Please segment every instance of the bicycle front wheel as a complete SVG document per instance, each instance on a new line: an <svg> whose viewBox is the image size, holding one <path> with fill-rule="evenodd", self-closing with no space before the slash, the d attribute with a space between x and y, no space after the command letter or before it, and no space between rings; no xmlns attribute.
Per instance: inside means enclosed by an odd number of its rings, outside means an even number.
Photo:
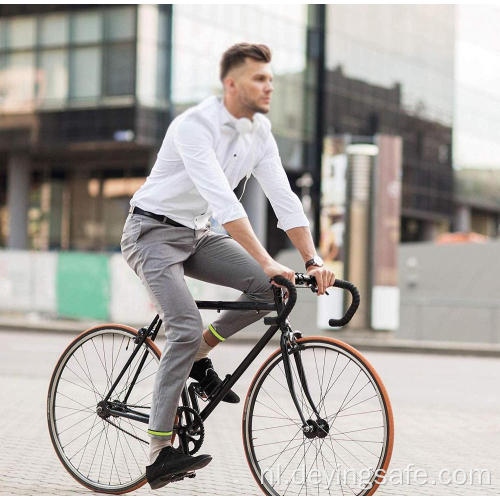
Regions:
<svg viewBox="0 0 500 500"><path fill-rule="evenodd" d="M260 368L250 386L244 406L242 427L244 448L252 474L264 493L268 495L373 495L387 469L391 457L394 431L392 411L387 393L377 373L364 357L352 347L338 340L319 337L309 337L298 340L298 350L311 399L323 420L327 422L327 433L307 437L302 428L302 423L289 392L280 348L274 352ZM318 420L300 381L298 366L294 356L290 355L291 370L298 401L305 419L314 421Z"/></svg>
<svg viewBox="0 0 500 500"><path fill-rule="evenodd" d="M145 482L145 468L148 458L148 445L147 424L124 417L115 417L97 410L104 399L136 347L137 331L129 327L118 325L103 325L85 331L72 342L61 356L54 370L49 387L47 405L48 426L51 439L59 459L70 474L83 485L97 493L122 494L142 486ZM109 399L115 407L146 414L150 413L154 377L158 368L160 352L151 340L147 339L126 371ZM144 364L139 374L135 377L142 359Z"/></svg>

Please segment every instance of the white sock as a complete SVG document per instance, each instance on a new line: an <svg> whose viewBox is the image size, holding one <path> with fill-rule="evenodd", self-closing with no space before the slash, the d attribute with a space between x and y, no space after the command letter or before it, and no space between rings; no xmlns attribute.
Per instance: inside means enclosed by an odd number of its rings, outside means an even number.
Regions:
<svg viewBox="0 0 500 500"><path fill-rule="evenodd" d="M207 342L205 340L203 336L199 347L199 348L195 356L194 361L195 362L201 359L208 357L209 352L211 351L214 346L209 346Z"/></svg>
<svg viewBox="0 0 500 500"><path fill-rule="evenodd" d="M160 452L164 447L171 446L171 443L169 439L162 439L155 437L150 437L149 458L149 464L147 465L151 465L154 463Z"/></svg>

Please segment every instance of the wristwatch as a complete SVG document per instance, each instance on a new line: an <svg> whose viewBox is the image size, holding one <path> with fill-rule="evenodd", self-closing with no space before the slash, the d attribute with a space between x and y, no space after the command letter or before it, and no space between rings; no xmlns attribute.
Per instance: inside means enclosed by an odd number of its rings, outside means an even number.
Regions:
<svg viewBox="0 0 500 500"><path fill-rule="evenodd" d="M322 267L323 265L323 261L320 256L317 255L317 254L312 257L312 258L308 260L305 264L306 272L308 268L312 266L318 267Z"/></svg>

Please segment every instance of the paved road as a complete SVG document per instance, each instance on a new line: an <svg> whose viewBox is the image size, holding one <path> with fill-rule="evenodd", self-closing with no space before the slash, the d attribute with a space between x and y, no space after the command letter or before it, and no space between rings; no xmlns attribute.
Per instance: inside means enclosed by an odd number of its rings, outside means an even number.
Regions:
<svg viewBox="0 0 500 500"><path fill-rule="evenodd" d="M500 493L500 359L412 354L369 352L367 356L381 376L391 397L396 428L393 458L391 464L392 482L381 486L378 492L389 495L491 495ZM45 410L47 389L52 369L60 354L72 337L63 334L31 333L0 331L0 338L0 495L83 495L92 493L71 479L56 457L47 432ZM215 457L211 465L199 472L196 479L184 481L155 492L160 495L261 495L246 464L241 439L241 419L242 403L235 405L221 405L207 422L204 449ZM229 342L216 350L212 358L221 373L229 372L249 348L243 344ZM235 387L243 400L251 377L265 357L264 352ZM463 475L474 469L488 470L490 479L483 473L483 485L478 484L478 475L467 477ZM146 486L133 493L143 495L153 494ZM419 477L407 470L423 469ZM423 486L422 475L427 474L430 480ZM443 481L437 481L442 469ZM456 481L448 485L453 475Z"/></svg>

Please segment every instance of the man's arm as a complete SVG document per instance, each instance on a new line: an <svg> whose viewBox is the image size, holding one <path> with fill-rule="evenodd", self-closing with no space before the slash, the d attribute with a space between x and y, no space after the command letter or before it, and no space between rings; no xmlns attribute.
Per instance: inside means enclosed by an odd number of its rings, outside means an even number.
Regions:
<svg viewBox="0 0 500 500"><path fill-rule="evenodd" d="M278 227L285 230L293 244L299 251L305 263L311 259L316 253L312 237L309 228L309 223L304 213L302 205L297 195L293 193L280 158L276 142L273 136L269 135L266 146L265 154L253 171L254 175L263 189L273 208L278 218ZM310 266L307 270L308 274L315 277L318 285L318 295L323 294L328 286L333 286L335 278L333 273L323 267Z"/></svg>
<svg viewBox="0 0 500 500"><path fill-rule="evenodd" d="M287 230L286 232L292 243L300 253L304 261L304 263L311 259L316 253L311 233L309 227L297 227ZM307 270L308 275L315 277L318 287L318 295L322 295L329 286L333 286L335 279L333 272L323 267L310 266Z"/></svg>
<svg viewBox="0 0 500 500"><path fill-rule="evenodd" d="M254 232L247 217L225 223L223 226L233 239L239 243L261 266L266 274L270 277L280 275L295 283L295 275L294 271L280 264L273 259L259 241Z"/></svg>

